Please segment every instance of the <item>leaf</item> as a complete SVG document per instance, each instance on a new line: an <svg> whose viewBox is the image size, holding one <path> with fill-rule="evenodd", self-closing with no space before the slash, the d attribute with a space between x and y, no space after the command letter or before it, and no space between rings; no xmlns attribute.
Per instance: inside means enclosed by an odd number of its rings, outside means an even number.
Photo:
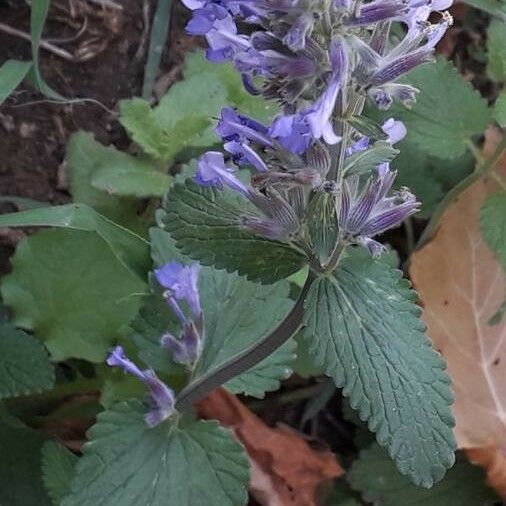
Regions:
<svg viewBox="0 0 506 506"><path fill-rule="evenodd" d="M481 10L501 20L506 21L506 3L502 0L465 0L465 4L466 3L471 6Z"/></svg>
<svg viewBox="0 0 506 506"><path fill-rule="evenodd" d="M92 177L97 169L110 165L116 166L125 164L125 154L112 147L106 147L95 140L93 134L80 131L71 136L66 148L66 161L68 169L70 191L74 202L86 204L109 219L138 233L143 233L143 227L136 213L137 205L136 199L111 195L92 186Z"/></svg>
<svg viewBox="0 0 506 506"><path fill-rule="evenodd" d="M337 481L332 493L325 506L362 506L363 503L356 499L352 494L345 483L343 483L343 478Z"/></svg>
<svg viewBox="0 0 506 506"><path fill-rule="evenodd" d="M221 191L211 188L201 187L191 181L176 185L168 194L165 205L166 215L162 217L163 226L175 240L177 246L185 254L205 265L209 265L232 272L236 271L252 280L264 283L270 283L287 277L301 269L305 263L305 256L287 244L262 238L240 227L240 218L250 207L239 208L239 200L227 197L232 193L226 190Z"/></svg>
<svg viewBox="0 0 506 506"><path fill-rule="evenodd" d="M72 478L75 464L79 459L61 444L54 441L47 441L42 448L42 476L45 487L53 502L54 506L59 506L61 501L68 491L70 482Z"/></svg>
<svg viewBox="0 0 506 506"><path fill-rule="evenodd" d="M488 56L487 73L492 79L498 82L506 81L506 3L503 9L504 9L504 17L502 21L497 19L492 19L487 30L487 48Z"/></svg>
<svg viewBox="0 0 506 506"><path fill-rule="evenodd" d="M147 241L129 230L120 226L101 215L89 206L82 204L69 204L61 206L38 208L20 212L0 215L0 227L48 226L90 232L94 232L104 241L118 261L132 273L144 279L150 264L148 245Z"/></svg>
<svg viewBox="0 0 506 506"><path fill-rule="evenodd" d="M196 406L201 417L218 419L222 425L233 428L237 436L245 446L249 456L251 465L251 474L250 491L260 504L300 506L315 505L319 488L328 484L334 478L342 475L343 471L330 451L313 449L303 437L293 430L283 425L273 428L269 427L234 396L221 389L216 389Z"/></svg>
<svg viewBox="0 0 506 506"><path fill-rule="evenodd" d="M251 115L260 120L267 120L273 117L277 108L258 97L254 97L244 91L241 79L230 65L215 65L206 61L201 52L187 55L183 71L184 79L172 85L168 92L161 100L159 105L152 109L146 101L136 98L120 102L121 122L138 145L149 155L169 163L181 155L188 160L196 149L201 149L217 143L218 139L214 131L215 118L219 116L222 107L237 107L245 114Z"/></svg>
<svg viewBox="0 0 506 506"><path fill-rule="evenodd" d="M9 95L13 92L25 77L32 66L32 62L25 62L17 60L7 60L0 68L0 106L4 102Z"/></svg>
<svg viewBox="0 0 506 506"><path fill-rule="evenodd" d="M424 334L425 327L418 317L421 311L416 304L416 294L409 289L409 283L401 278L400 272L372 259L360 255L345 257L333 277L318 278L312 285L306 299L304 319L305 328L304 332L316 365L324 364L328 375L334 379L338 387L343 387L343 394L350 399L351 406L359 411L360 419L368 421L369 429L376 433L378 442L388 448L401 473L409 476L415 484L430 487L444 476L445 470L453 465L455 444L452 432L453 420L450 409L452 394L442 358L431 348L429 339Z"/></svg>
<svg viewBox="0 0 506 506"><path fill-rule="evenodd" d="M415 486L405 477L400 475L384 450L378 444L373 444L370 448L361 451L359 459L355 460L348 475L348 480L354 489L361 492L364 500L379 506L492 506L497 499L494 493L484 485L484 477L481 470L467 462L462 455L458 458L454 467L449 470L444 480L429 491Z"/></svg>
<svg viewBox="0 0 506 506"><path fill-rule="evenodd" d="M289 297L290 287L286 280L272 285L262 285L250 282L243 277L220 270L205 267L200 270L199 281L200 298L204 316L205 330L204 349L192 375L192 380L197 381L203 375L211 371L251 345L282 321L294 303ZM168 329L176 334L178 327L162 296L158 293L148 299L133 324L137 335L135 341L141 348L140 357L157 370L176 375L181 372L173 363L168 352L160 349L159 339ZM296 343L291 339L267 358L249 370L229 381L225 386L232 392L263 398L266 392L278 389L281 380L290 376L292 372L291 365L295 358ZM155 264L159 265L175 259L187 264L189 260L174 255L174 242L166 232L151 230L153 243Z"/></svg>
<svg viewBox="0 0 506 506"><path fill-rule="evenodd" d="M62 501L62 506L136 506L140 505L161 506L173 505L184 506L239 506L247 503L248 463L242 447L232 436L229 430L222 428L215 422L194 421L190 422L170 420L153 429L147 427L144 420L145 409L139 402L133 401L129 403L121 403L98 416L97 423L89 432L90 442L84 446L84 455L77 464L75 477L71 483L70 494Z"/></svg>
<svg viewBox="0 0 506 506"><path fill-rule="evenodd" d="M118 152L115 158L102 165L99 165L93 172L91 179L92 186L97 189L114 195L125 196L131 196L144 198L152 196L159 197L163 197L169 188L170 176L155 169L152 162L131 156L125 153Z"/></svg>
<svg viewBox="0 0 506 506"><path fill-rule="evenodd" d="M506 271L506 191L501 191L487 196L480 210L480 228L486 243L495 253Z"/></svg>
<svg viewBox="0 0 506 506"><path fill-rule="evenodd" d="M44 436L24 426L16 420L0 418L0 452L1 456L0 463L0 504L7 506L51 506L51 502L44 488L40 469L41 449L46 439Z"/></svg>
<svg viewBox="0 0 506 506"><path fill-rule="evenodd" d="M80 358L94 362L101 362L110 347L118 337L121 326L127 324L138 310L138 301L132 294L144 291L144 284L119 264L105 244L93 234L82 232L58 230L41 232L20 241L12 260L13 272L3 279L1 290L5 303L13 309L15 314L14 323L22 328L33 330L45 343L55 361L64 360L71 357Z"/></svg>
<svg viewBox="0 0 506 506"><path fill-rule="evenodd" d="M388 140L388 135L384 131L379 123L368 117L364 116L353 116L346 120L349 124L359 132L365 136L371 139L378 140Z"/></svg>
<svg viewBox="0 0 506 506"><path fill-rule="evenodd" d="M399 187L406 186L411 189L422 204L421 212L416 214L417 218L429 218L446 193L473 171L475 161L471 155L465 155L456 159L446 160L427 155L411 139L409 131L407 138L397 145L400 153L393 161L391 166L399 172L395 184Z"/></svg>
<svg viewBox="0 0 506 506"><path fill-rule="evenodd" d="M466 143L471 137L482 133L490 120L491 115L486 102L470 84L464 81L452 64L440 56L434 65L424 65L409 73L405 81L419 89L424 91L417 96L417 103L410 109L397 105L388 114L404 122L409 133L409 138L428 154L439 158L452 159L463 155L466 150Z"/></svg>
<svg viewBox="0 0 506 506"><path fill-rule="evenodd" d="M497 184L492 180L480 179L461 193L456 201L447 208L441 219L439 228L433 240L412 256L411 276L425 306L425 319L436 346L446 358L454 384L456 399L454 410L456 418L456 436L460 448L494 448L502 451L506 446L506 385L505 379L506 356L506 328L504 324L490 325L489 320L497 311L504 300L505 279L503 270L486 244L479 230L479 211L486 198L497 190ZM506 159L504 155L499 165L501 174L506 174Z"/></svg>
<svg viewBox="0 0 506 506"><path fill-rule="evenodd" d="M494 118L503 129L506 128L506 91L502 91L496 101L494 108ZM506 23L505 26L506 28Z"/></svg>
<svg viewBox="0 0 506 506"><path fill-rule="evenodd" d="M399 154L399 151L395 149L387 142L378 141L370 147L362 151L354 153L348 157L346 159L344 170L345 174L348 176L355 174L359 175L363 174L370 173L380 164L390 162Z"/></svg>
<svg viewBox="0 0 506 506"><path fill-rule="evenodd" d="M54 383L54 371L45 348L38 340L7 323L0 322L0 399L35 393L51 389Z"/></svg>

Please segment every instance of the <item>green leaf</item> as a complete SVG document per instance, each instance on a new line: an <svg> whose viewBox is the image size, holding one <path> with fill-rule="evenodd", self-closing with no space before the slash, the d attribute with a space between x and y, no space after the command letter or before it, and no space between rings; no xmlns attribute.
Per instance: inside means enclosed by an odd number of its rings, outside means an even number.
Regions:
<svg viewBox="0 0 506 506"><path fill-rule="evenodd" d="M13 272L2 279L2 294L5 304L13 308L15 316L14 323L23 328L33 330L45 342L55 362L72 357L97 362L103 361L108 350L119 336L121 326L127 324L135 315L138 309L139 299L131 295L145 291L145 285L116 261L108 247L95 235L84 232L58 230L40 232L21 241L12 260Z"/></svg>
<svg viewBox="0 0 506 506"><path fill-rule="evenodd" d="M416 487L405 477L399 474L386 452L375 443L370 448L360 452L360 458L354 462L348 476L351 486L362 493L363 499L378 506L492 506L497 499L495 495L485 484L485 473L478 467L471 465L463 456L459 456L454 467L449 470L444 480L429 490Z"/></svg>
<svg viewBox="0 0 506 506"><path fill-rule="evenodd" d="M365 136L371 139L378 140L385 140L389 137L382 128L381 125L371 118L364 116L355 116L348 119L347 120L348 123L359 132Z"/></svg>
<svg viewBox="0 0 506 506"><path fill-rule="evenodd" d="M502 191L488 196L482 206L480 213L480 226L482 234L487 244L495 253L506 270L506 192Z"/></svg>
<svg viewBox="0 0 506 506"><path fill-rule="evenodd" d="M216 368L257 341L284 318L293 305L293 301L289 297L290 287L288 282L284 281L271 285L262 285L248 281L243 277L220 270L205 267L200 270L199 281L200 298L204 316L205 330L204 348L191 378L196 381L203 375ZM159 339L168 330L176 334L179 326L166 305L161 294L155 293L140 310L139 316L132 325L136 333L135 342L140 348L139 356L156 370L175 376L182 373L179 366L175 366L166 350L160 350ZM274 353L254 367L231 380L226 385L227 389L233 392L263 398L266 392L278 389L282 379L286 379L292 372L291 365L295 358L296 343L290 339ZM183 258L173 256L175 247L167 232L156 233L152 232L153 244L158 265L174 260L188 262Z"/></svg>
<svg viewBox="0 0 506 506"><path fill-rule="evenodd" d="M45 348L38 340L7 323L0 322L0 399L35 393L51 389L54 383L54 371Z"/></svg>
<svg viewBox="0 0 506 506"><path fill-rule="evenodd" d="M76 475L71 485L71 493L62 501L62 506L137 506L141 505L160 506L174 505L181 506L238 506L247 504L248 461L242 446L233 436L231 431L220 426L214 421L196 421L190 422L169 420L153 429L149 429L144 422L145 407L137 402L117 404L114 408L99 415L97 423L89 432L91 441L84 448L84 455L76 465Z"/></svg>
<svg viewBox="0 0 506 506"><path fill-rule="evenodd" d="M304 319L305 335L316 364L324 364L328 375L332 377L364 421L368 421L369 429L375 432L379 443L388 448L401 473L408 475L416 484L429 487L444 476L445 470L453 465L455 444L452 429L454 422L450 408L453 397L444 359L431 348L429 339L424 334L425 326L419 318L421 310L416 304L416 293L410 290L408 281L401 278L401 272L359 254L345 258L332 277L319 278L312 284L306 300Z"/></svg>
<svg viewBox="0 0 506 506"><path fill-rule="evenodd" d="M487 72L490 78L498 82L502 82L506 81L506 2L504 5L505 16L503 20L492 19L487 30L487 45L488 57Z"/></svg>
<svg viewBox="0 0 506 506"><path fill-rule="evenodd" d="M122 101L120 105L121 113L120 121L130 134L135 142L149 155L168 163L180 156L189 160L200 149L220 142L214 131L215 118L219 116L221 109L226 106L235 106L244 114L252 115L260 120L267 120L273 117L276 112L276 107L260 98L249 95L244 89L240 78L230 65L215 65L205 60L203 54L199 52L187 56L183 71L184 79L172 85L168 92L161 100L159 105L152 109L146 101L137 98Z"/></svg>
<svg viewBox="0 0 506 506"><path fill-rule="evenodd" d="M136 234L102 216L89 206L82 204L68 204L61 206L40 208L14 213L0 215L0 227L48 226L81 231L94 232L110 249L117 260L131 272L143 279L150 265L149 256L148 242Z"/></svg>
<svg viewBox="0 0 506 506"><path fill-rule="evenodd" d="M336 244L339 232L338 219L336 208L336 195L329 193L320 192L314 195L309 205L307 216L308 216L307 223L308 230L313 246L315 252L321 263L325 264L329 259Z"/></svg>
<svg viewBox="0 0 506 506"><path fill-rule="evenodd" d="M78 132L70 138L66 148L66 161L68 168L70 190L74 202L87 204L109 219L136 232L144 232L137 213L137 200L133 198L122 197L109 194L92 186L92 179L95 171L103 167L123 165L131 158L113 147L106 147L96 141L91 133L83 132Z"/></svg>
<svg viewBox="0 0 506 506"><path fill-rule="evenodd" d="M304 255L287 244L262 238L242 228L239 220L246 211L251 212L252 206L247 206L245 199L232 199L228 190L222 191L206 187L201 187L188 180L185 184L175 185L168 195L165 205L166 215L162 217L164 227L176 241L176 245L184 254L196 259L204 265L213 265L217 268L223 268L230 272L236 271L252 280L269 283L285 278L301 269L307 261Z"/></svg>
<svg viewBox="0 0 506 506"><path fill-rule="evenodd" d="M0 422L0 503L3 506L51 506L51 502L44 488L41 473L41 449L46 439L43 435L26 427L14 419L8 419L1 417Z"/></svg>
<svg viewBox="0 0 506 506"><path fill-rule="evenodd" d="M71 480L73 475L74 467L79 458L59 443L55 441L47 441L42 448L42 473L43 481L47 491L53 502L54 506L59 506L61 501L68 491Z"/></svg>
<svg viewBox="0 0 506 506"><path fill-rule="evenodd" d="M125 154L125 162L120 165L111 163L106 166L98 168L93 174L91 180L94 187L98 189L115 195L128 196L132 196L144 198L152 196L161 197L166 194L169 187L170 180L170 176L154 169L153 164Z"/></svg>
<svg viewBox="0 0 506 506"><path fill-rule="evenodd" d="M32 66L32 62L26 62L15 60L7 60L0 68L0 105L4 102L9 95L13 92L25 77Z"/></svg>
<svg viewBox="0 0 506 506"><path fill-rule="evenodd" d="M341 479L336 482L333 491L331 495L325 504L325 506L361 506L363 502L359 502L353 495L346 483Z"/></svg>
<svg viewBox="0 0 506 506"><path fill-rule="evenodd" d="M428 218L445 195L449 191L459 182L472 172L474 167L474 160L470 153L456 159L446 160L429 156L412 141L409 132L407 138L397 145L400 153L392 163L393 168L399 172L395 183L397 187L406 186L412 190L422 205L421 212L416 214L416 218Z"/></svg>
<svg viewBox="0 0 506 506"><path fill-rule="evenodd" d="M358 175L368 173L370 173L380 164L392 161L399 153L399 151L393 148L388 142L378 141L369 148L359 152L354 153L346 159L344 171L347 176L355 174Z"/></svg>
<svg viewBox="0 0 506 506"><path fill-rule="evenodd" d="M496 101L494 108L494 118L499 124L502 128L506 128L506 91L503 91L499 96ZM505 26L506 29L506 23Z"/></svg>
<svg viewBox="0 0 506 506"><path fill-rule="evenodd" d="M409 134L409 139L418 144L423 151L430 155L441 158L450 159L456 158L464 154L466 150L466 143L471 137L482 133L491 119L491 115L486 102L470 84L464 81L452 64L439 56L435 64L423 65L412 72L403 80L423 91L418 94L416 104L410 109L396 104L388 114L405 123Z"/></svg>
<svg viewBox="0 0 506 506"><path fill-rule="evenodd" d="M499 19L499 20L506 21L506 2L503 0L464 0L464 2L471 6L481 10Z"/></svg>

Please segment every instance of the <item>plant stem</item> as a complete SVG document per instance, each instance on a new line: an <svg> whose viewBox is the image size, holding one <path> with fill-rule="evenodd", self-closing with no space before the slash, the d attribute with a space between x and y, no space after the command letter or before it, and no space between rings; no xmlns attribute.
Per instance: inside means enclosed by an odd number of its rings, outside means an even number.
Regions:
<svg viewBox="0 0 506 506"><path fill-rule="evenodd" d="M461 181L449 191L437 207L422 235L416 247L418 249L427 243L435 232L439 223L441 217L448 206L466 189L472 184L483 176L490 173L494 179L500 179L500 183L502 187L505 181L497 174L492 171L506 149L506 135L504 135L501 141L497 146L493 154L484 160L482 156L476 157L477 164L474 172ZM472 149L474 155L476 150Z"/></svg>
<svg viewBox="0 0 506 506"><path fill-rule="evenodd" d="M216 369L210 371L195 381L191 383L178 394L175 407L179 410L190 408L192 404L200 399L216 388L222 385L234 377L248 370L266 358L289 339L299 328L302 322L304 302L308 291L316 275L309 270L308 276L296 302L291 310L280 324L268 334L248 348L230 359Z"/></svg>

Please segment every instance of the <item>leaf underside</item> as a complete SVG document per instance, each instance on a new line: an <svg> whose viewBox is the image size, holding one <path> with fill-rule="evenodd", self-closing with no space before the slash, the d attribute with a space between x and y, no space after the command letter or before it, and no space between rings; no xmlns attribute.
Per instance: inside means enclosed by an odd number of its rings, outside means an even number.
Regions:
<svg viewBox="0 0 506 506"><path fill-rule="evenodd" d="M351 406L359 411L360 416L376 434L378 442L387 448L401 473L409 476L416 484L429 487L444 476L445 470L453 465L455 444L452 429L454 422L450 409L453 398L449 378L445 371L445 362L431 347L431 343L424 333L426 327L419 318L420 308L415 304L416 295L409 287L409 283L401 278L400 272L376 261L360 256L352 257L343 260L334 277L317 279L309 291L305 307L305 337L309 342L309 350L317 365L324 364L327 373L350 399Z"/></svg>

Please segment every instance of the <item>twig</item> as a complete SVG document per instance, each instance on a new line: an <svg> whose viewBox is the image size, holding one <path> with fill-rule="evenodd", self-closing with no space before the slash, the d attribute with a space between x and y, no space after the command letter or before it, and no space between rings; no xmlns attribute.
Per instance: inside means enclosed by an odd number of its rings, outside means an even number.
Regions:
<svg viewBox="0 0 506 506"><path fill-rule="evenodd" d="M39 46L44 49L68 61L76 62L74 55L44 40L41 40ZM21 31L6 24L0 22L0 31L1 31L10 35L21 38L28 41L31 41L31 35L25 32Z"/></svg>

